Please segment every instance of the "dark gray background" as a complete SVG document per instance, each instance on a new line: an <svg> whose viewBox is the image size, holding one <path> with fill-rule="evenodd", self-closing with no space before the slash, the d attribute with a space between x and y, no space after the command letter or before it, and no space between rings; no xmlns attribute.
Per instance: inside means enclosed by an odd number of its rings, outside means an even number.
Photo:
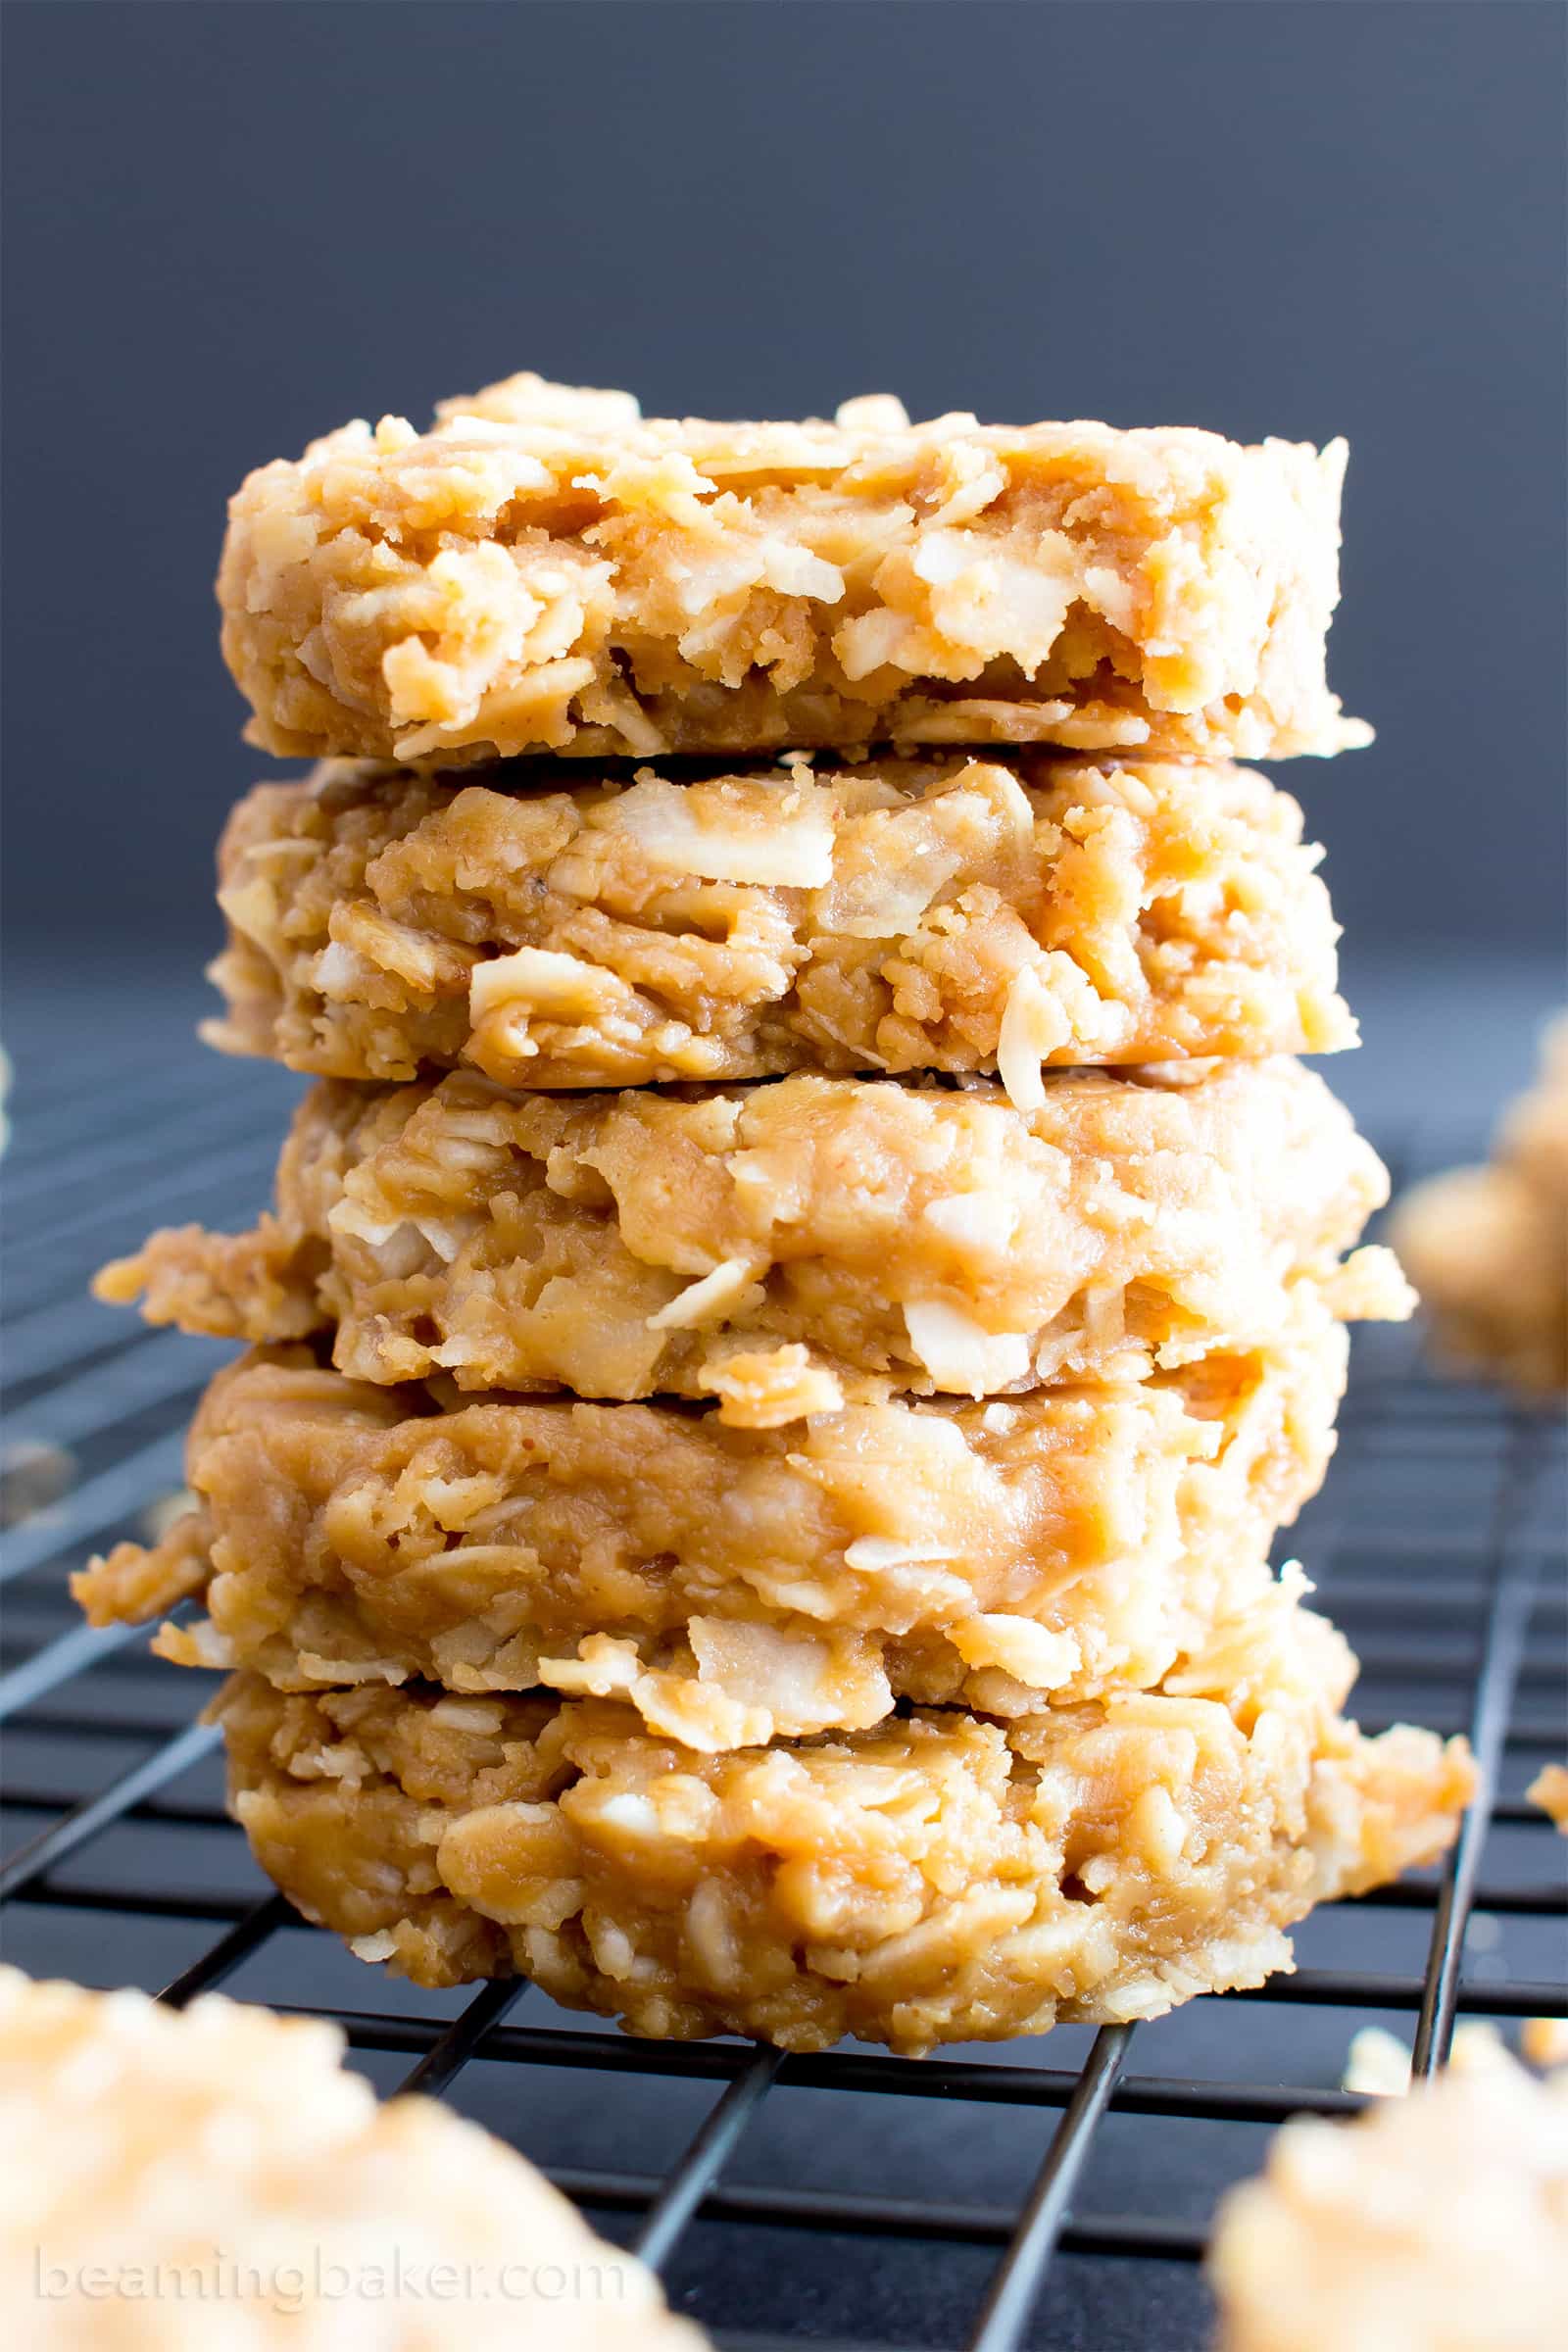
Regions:
<svg viewBox="0 0 1568 2352"><path fill-rule="evenodd" d="M50 939L172 972L211 943L210 848L226 805L266 763L237 742L242 710L220 665L210 589L226 495L248 467L357 413L425 415L434 399L526 365L578 381L632 385L651 411L820 413L848 393L892 386L918 412L964 405L989 417L1087 416L1352 441L1345 601L1333 650L1338 689L1381 729L1371 753L1295 766L1357 956L1552 945L1563 916L1563 11L1556 0L1277 0L1090 6L980 0L580 0L574 5L11 0L6 10L8 876L11 944Z"/></svg>

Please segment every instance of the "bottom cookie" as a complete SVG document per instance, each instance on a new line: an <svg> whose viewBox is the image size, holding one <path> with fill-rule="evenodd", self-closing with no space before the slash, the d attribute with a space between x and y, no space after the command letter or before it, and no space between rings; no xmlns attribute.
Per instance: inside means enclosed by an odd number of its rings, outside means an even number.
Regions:
<svg viewBox="0 0 1568 2352"><path fill-rule="evenodd" d="M998 1723L957 1710L917 1710L859 1733L704 1755L648 1735L633 1710L611 1702L444 1695L426 1687L285 1694L250 1672L232 1678L216 1703L228 1742L231 1803L262 1865L302 1912L348 1937L359 1954L431 1986L521 1972L565 2005L618 2016L633 2033L677 2038L732 2032L805 2051L854 2036L915 2054L944 2041L1002 2038L1068 2022L1145 2019L1200 1993L1257 1984L1292 1961L1285 1929L1319 1901L1378 1885L1446 1848L1472 1785L1467 1749L1402 1726L1370 1740L1336 1713L1354 1667L1340 1638L1287 1589L1154 1692L1127 1692Z"/></svg>

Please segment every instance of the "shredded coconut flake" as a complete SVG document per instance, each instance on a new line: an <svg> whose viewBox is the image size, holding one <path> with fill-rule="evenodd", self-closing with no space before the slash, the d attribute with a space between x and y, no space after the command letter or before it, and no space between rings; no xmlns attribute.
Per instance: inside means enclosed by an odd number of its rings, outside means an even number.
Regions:
<svg viewBox="0 0 1568 2352"><path fill-rule="evenodd" d="M1070 1678L1079 1663L1078 1643L1069 1636L1054 1632L1033 1621L1005 1613L980 1614L952 1630L953 1644L967 1663L978 1668L997 1667L1033 1690L1049 1690Z"/></svg>
<svg viewBox="0 0 1568 2352"><path fill-rule="evenodd" d="M939 1300L907 1301L903 1310L909 1343L917 1358L941 1390L979 1397L1027 1378L1030 1370L1030 1343L1027 1335L1014 1333L993 1334L961 1312Z"/></svg>
<svg viewBox="0 0 1568 2352"><path fill-rule="evenodd" d="M998 1049L998 1070L1009 1098L1020 1111L1029 1112L1044 1107L1043 1064L1070 1034L1070 1024L1031 967L1019 970L1010 987L1000 1026Z"/></svg>
<svg viewBox="0 0 1568 2352"><path fill-rule="evenodd" d="M390 1959L396 1951L396 1938L388 1929L365 1936L348 1938L348 1947L360 1961L377 1963Z"/></svg>
<svg viewBox="0 0 1568 2352"><path fill-rule="evenodd" d="M477 1022L490 1012L515 1005L530 1011L587 1020L601 1016L607 1000L618 993L614 977L573 956L562 952L524 947L509 955L482 961L474 966L469 987L470 1016Z"/></svg>
<svg viewBox="0 0 1568 2352"><path fill-rule="evenodd" d="M700 1328L721 1321L726 1311L734 1306L757 1278L758 1269L750 1258L738 1257L725 1260L689 1285L646 1321L648 1330L655 1331Z"/></svg>
<svg viewBox="0 0 1568 2352"><path fill-rule="evenodd" d="M844 1557L847 1565L857 1572L873 1575L907 1565L939 1564L954 1558L953 1545L919 1544L883 1537L860 1537L845 1548Z"/></svg>
<svg viewBox="0 0 1568 2352"><path fill-rule="evenodd" d="M820 888L831 878L834 832L831 794L801 777L779 786L775 806L744 815L717 794L657 780L633 784L615 804L616 827L633 835L650 865L662 871L746 885Z"/></svg>
<svg viewBox="0 0 1568 2352"><path fill-rule="evenodd" d="M1011 1201L1000 1191L992 1193L956 1193L927 1203L922 1220L945 1239L972 1250L1002 1251L1011 1240L1016 1221Z"/></svg>
<svg viewBox="0 0 1568 2352"><path fill-rule="evenodd" d="M835 412L835 423L845 432L873 434L907 431L910 421L905 403L895 395L883 393L857 396L840 403Z"/></svg>

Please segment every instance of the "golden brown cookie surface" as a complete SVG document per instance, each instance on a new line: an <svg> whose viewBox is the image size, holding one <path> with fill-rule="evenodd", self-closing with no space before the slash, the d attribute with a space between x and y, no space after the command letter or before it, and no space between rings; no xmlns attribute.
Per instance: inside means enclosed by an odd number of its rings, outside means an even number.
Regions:
<svg viewBox="0 0 1568 2352"><path fill-rule="evenodd" d="M628 394L577 390L521 374L445 406L425 435L399 417L353 424L251 474L233 499L220 577L225 658L256 711L252 738L280 753L430 760L564 749L596 757L895 742L1038 742L1279 757L1365 740L1326 690L1323 641L1338 595L1339 506L1345 445L1241 447L1198 429L1116 430L1095 422L986 427L964 415L911 424L894 399L849 402L833 423L643 419Z"/></svg>
<svg viewBox="0 0 1568 2352"><path fill-rule="evenodd" d="M1065 2022L1152 2017L1200 1992L1257 1983L1291 1958L1285 1929L1320 1900L1376 1884L1445 1848L1473 1778L1464 1748L1402 1727L1368 1741L1334 1712L1352 1667L1342 1642L1318 1619L1274 1609L1153 1691L997 1723L960 1711L922 1711L859 1733L707 1756L648 1736L631 1710L603 1702L457 1698L425 1689L283 1695L253 1675L235 1678L219 1702L230 1755L230 1800L262 1864L299 1907L419 1983L442 1984L521 1971L565 2004L617 2014L633 2032L668 2037L736 2031L797 2049L827 2048L847 2034L916 2053L944 2040L1001 2038Z"/></svg>
<svg viewBox="0 0 1568 2352"><path fill-rule="evenodd" d="M1296 803L1256 774L1220 764L956 755L739 771L620 770L584 784L581 770L524 760L447 777L330 762L302 784L258 786L231 816L219 861L230 944L212 969L228 1008L206 1032L219 1046L351 1079L399 1079L466 1062L507 1085L549 1088L770 1076L786 1070L1003 1069L1026 1101L1043 1065L1337 1050L1356 1040L1337 988L1335 924Z"/></svg>
<svg viewBox="0 0 1568 2352"><path fill-rule="evenodd" d="M793 1076L770 1085L684 1094L510 1095L471 1075L377 1095L340 1083L318 1087L301 1107L279 1170L276 1214L235 1239L177 1229L104 1272L98 1292L191 1330L271 1344L329 1330L338 1369L386 1384L448 1373L463 1391L568 1389L583 1397L719 1397L727 1418L762 1427L894 1393L984 1396L1063 1380L1133 1380L1214 1349L1262 1344L1281 1332L1303 1284L1344 1316L1400 1317L1410 1297L1387 1251L1370 1249L1341 1262L1387 1193L1386 1171L1320 1079L1288 1058L1122 1072L1047 1072L1037 1108L1021 1112L995 1080L951 1084Z"/></svg>
<svg viewBox="0 0 1568 2352"><path fill-rule="evenodd" d="M1321 1483L1345 1368L1345 1334L1318 1309L1277 1348L1209 1358L1142 1384L1044 1391L983 1405L860 1405L760 1433L672 1405L480 1402L442 1412L426 1391L374 1389L318 1369L303 1349L249 1359L214 1381L191 1433L187 1472L199 1504L151 1553L126 1544L76 1580L75 1592L96 1621L146 1619L191 1592L205 1592L210 1623L162 1633L158 1647L183 1664L249 1665L292 1689L422 1677L466 1692L550 1688L623 1696L656 1730L710 1750L883 1718L897 1697L967 1701L995 1714L1158 1681L1183 1653L1208 1642L1216 1619L1267 1599L1269 1540Z"/></svg>

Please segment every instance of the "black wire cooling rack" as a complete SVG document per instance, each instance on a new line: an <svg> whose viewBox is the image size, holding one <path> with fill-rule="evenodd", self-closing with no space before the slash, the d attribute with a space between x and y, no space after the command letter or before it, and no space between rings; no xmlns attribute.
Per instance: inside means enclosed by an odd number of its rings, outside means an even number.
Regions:
<svg viewBox="0 0 1568 2352"><path fill-rule="evenodd" d="M209 1986L336 2018L371 2078L450 2097L525 2150L612 2234L661 2269L673 2298L731 2345L1081 2346L1097 2352L1199 2352L1212 2325L1199 2267L1216 2193L1261 2164L1268 2129L1296 2112L1345 2116L1363 2102L1336 2087L1353 2031L1379 2021L1412 2037L1418 2072L1442 2061L1459 2016L1508 2021L1568 2014L1568 1851L1523 1794L1539 1766L1568 1748L1562 1426L1426 1372L1411 1332L1359 1333L1335 1471L1290 1540L1363 1660L1355 1709L1369 1729L1400 1716L1471 1734L1481 1789L1446 1868L1316 1915L1298 1933L1298 1973L1144 2025L905 2061L865 2049L791 2058L742 2045L643 2043L558 2010L533 1988L488 1985L472 1998L427 1995L366 1969L267 1892L222 1810L213 1732L189 1722L203 1680L152 1661L139 1633L95 1634L74 1623L65 1575L180 1485L180 1426L220 1351L114 1315L83 1298L86 1273L159 1221L246 1218L264 1196L288 1088L277 1074L161 1054L149 1046L23 1075L5 1189L7 1407L0 1567L7 1602L0 1665L8 1860L0 1870L6 1955L34 1972L150 1986L177 2005ZM1485 1141L1378 1137L1400 1177Z"/></svg>

